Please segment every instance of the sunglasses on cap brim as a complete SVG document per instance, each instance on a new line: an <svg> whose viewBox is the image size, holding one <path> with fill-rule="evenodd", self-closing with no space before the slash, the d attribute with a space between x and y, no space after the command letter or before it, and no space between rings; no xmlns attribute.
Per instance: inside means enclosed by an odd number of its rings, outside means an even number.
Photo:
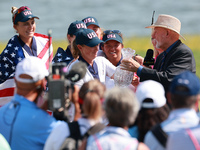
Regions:
<svg viewBox="0 0 200 150"><path fill-rule="evenodd" d="M109 34L113 33L118 34L121 38L122 36L122 35L121 31L117 30L106 30L103 32L105 36L105 34Z"/></svg>

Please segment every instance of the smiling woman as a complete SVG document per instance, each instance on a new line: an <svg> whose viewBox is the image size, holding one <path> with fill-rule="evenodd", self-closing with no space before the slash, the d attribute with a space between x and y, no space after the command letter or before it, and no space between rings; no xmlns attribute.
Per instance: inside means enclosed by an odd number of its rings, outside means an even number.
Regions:
<svg viewBox="0 0 200 150"><path fill-rule="evenodd" d="M80 55L78 59L72 63L69 67L69 71L71 69L71 65L72 66L78 62L81 61L87 64L87 71L83 79L82 79L75 83L77 85L80 87L86 82L90 81L91 80L97 79L102 83L108 85L108 82L105 82L107 77L109 78L111 83L114 82L113 78L116 67L105 58L103 57L97 57L97 53L99 49L99 44L103 42L103 41L98 38L97 34L93 30L89 29L83 29L77 32L75 41L78 49L80 51Z"/></svg>
<svg viewBox="0 0 200 150"><path fill-rule="evenodd" d="M104 56L105 55L106 58L115 66L121 65L120 64L123 57L121 51L124 46L123 44L123 40L122 33L118 30L105 30L103 34L103 38L104 44L102 44L102 47L101 47L103 51L101 51L97 54L100 56ZM102 54L103 52L104 54Z"/></svg>
<svg viewBox="0 0 200 150"><path fill-rule="evenodd" d="M8 102L12 97L14 93L14 90L15 86L13 76L14 78L15 69L18 63L19 62L26 57L33 56L38 57L44 61L46 65L47 70L48 68L48 64L49 60L51 61L53 55L52 50L53 50L51 47L50 57L49 54L49 46L52 47L51 44L51 39L48 38L48 36L36 33L35 32L36 26L35 22L35 18L39 19L37 16L33 15L32 11L29 7L25 6L19 7L21 8L12 7L11 14L12 12L12 17L13 27L18 35L13 36L9 41L6 47L2 52L0 55L0 106L3 105Z"/></svg>

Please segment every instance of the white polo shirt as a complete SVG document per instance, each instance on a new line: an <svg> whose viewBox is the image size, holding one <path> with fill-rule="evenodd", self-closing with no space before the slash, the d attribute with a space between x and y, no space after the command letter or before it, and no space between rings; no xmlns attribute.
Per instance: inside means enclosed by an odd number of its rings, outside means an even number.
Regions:
<svg viewBox="0 0 200 150"><path fill-rule="evenodd" d="M113 79L109 80L106 80L106 77L112 77L115 72L116 67L110 62L106 59L107 58L101 57L99 56L94 59L94 61L97 65L98 73L100 82L106 85L106 84L111 85L115 86L113 85L114 81ZM80 87L86 82L91 81L89 80L94 80L94 78L88 69L87 70L84 78L75 83L77 85ZM80 60L77 60L71 64L69 68L69 71L73 65L79 61ZM111 84L109 83L110 81L111 83Z"/></svg>

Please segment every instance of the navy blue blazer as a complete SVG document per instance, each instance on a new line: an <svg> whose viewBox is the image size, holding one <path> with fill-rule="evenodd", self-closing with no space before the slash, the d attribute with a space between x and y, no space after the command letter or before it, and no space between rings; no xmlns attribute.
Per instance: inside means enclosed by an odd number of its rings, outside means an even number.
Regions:
<svg viewBox="0 0 200 150"><path fill-rule="evenodd" d="M166 56L165 59L162 69L160 70L162 56L162 52L157 58L153 69L150 69L145 67L141 70L140 79L141 82L147 80L154 80L160 82L164 87L166 92L168 91L170 84L173 78L173 77L186 70L189 70L193 72L194 73L196 73L196 65L193 53L189 47L188 47L179 40L178 41L169 52Z"/></svg>

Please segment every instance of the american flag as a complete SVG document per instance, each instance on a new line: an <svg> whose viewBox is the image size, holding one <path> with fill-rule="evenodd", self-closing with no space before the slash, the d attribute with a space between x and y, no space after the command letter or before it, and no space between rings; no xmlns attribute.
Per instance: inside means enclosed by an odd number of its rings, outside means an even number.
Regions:
<svg viewBox="0 0 200 150"><path fill-rule="evenodd" d="M9 102L14 94L15 86L14 79L13 79L15 71L16 65L23 59L28 56L24 54L23 50L19 42L18 37L19 36L15 35L9 41L6 47L3 51L0 56L0 106L4 105L5 103ZM50 44L49 42L49 38L48 36L36 33L34 35L36 41L37 51L37 57L41 58L45 63L48 70L49 64L49 59L52 60L53 56L52 40L50 37ZM49 49L49 45L51 45L50 47ZM49 50L50 48L50 52Z"/></svg>
<svg viewBox="0 0 200 150"><path fill-rule="evenodd" d="M55 57L54 57L52 62L55 63L65 62L67 66L73 59L74 59L69 48L65 49L67 50L65 52L60 46L57 50L56 55L55 53Z"/></svg>

